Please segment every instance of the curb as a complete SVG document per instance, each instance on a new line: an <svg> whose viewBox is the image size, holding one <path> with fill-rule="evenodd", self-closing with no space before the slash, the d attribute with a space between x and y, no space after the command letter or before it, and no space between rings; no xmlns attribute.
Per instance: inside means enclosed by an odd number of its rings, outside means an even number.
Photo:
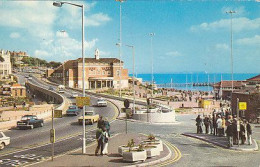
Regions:
<svg viewBox="0 0 260 167"><path fill-rule="evenodd" d="M132 119L127 119L128 122L134 122L147 124L158 125L171 125L180 124L181 122L176 121L172 123L154 123L141 121ZM126 117L119 117L116 119L123 121L127 120L124 118Z"/></svg>
<svg viewBox="0 0 260 167"><path fill-rule="evenodd" d="M232 150L241 151L256 151L258 150L258 146L257 142L253 139L252 141L255 143L255 147L253 148L245 148L233 147L229 148L225 145L220 143L208 140L201 137L189 134L187 134L183 133L182 135L193 138L201 140L215 145L223 148Z"/></svg>
<svg viewBox="0 0 260 167"><path fill-rule="evenodd" d="M138 167L149 166L157 164L165 161L170 159L172 155L172 151L165 143L162 145L165 145L169 152L167 156L161 158L153 161L139 164L133 165L123 166L126 167Z"/></svg>

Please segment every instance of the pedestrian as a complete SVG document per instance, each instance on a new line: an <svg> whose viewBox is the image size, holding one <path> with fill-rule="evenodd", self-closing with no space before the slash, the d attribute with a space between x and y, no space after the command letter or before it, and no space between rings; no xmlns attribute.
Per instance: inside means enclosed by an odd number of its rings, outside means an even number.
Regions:
<svg viewBox="0 0 260 167"><path fill-rule="evenodd" d="M205 130L205 134L208 134L209 132L209 120L208 116L205 116L204 119Z"/></svg>
<svg viewBox="0 0 260 167"><path fill-rule="evenodd" d="M240 129L239 136L241 140L241 144L244 144L246 140L246 138L245 133L246 135L245 130L244 122L242 120L238 122L240 122Z"/></svg>
<svg viewBox="0 0 260 167"><path fill-rule="evenodd" d="M22 104L23 106L24 109L26 105L26 102L24 100Z"/></svg>
<svg viewBox="0 0 260 167"><path fill-rule="evenodd" d="M103 130L100 128L99 127L96 131L96 135L97 145L95 152L95 155L96 157L99 151L99 149L101 149L100 154L103 155L103 151L102 153L103 149L103 145L104 137Z"/></svg>
<svg viewBox="0 0 260 167"><path fill-rule="evenodd" d="M109 136L106 128L105 127L101 130L103 130L103 152L102 150L103 155L107 155L108 153L108 144Z"/></svg>
<svg viewBox="0 0 260 167"><path fill-rule="evenodd" d="M217 122L216 120L217 126L218 136L221 136L222 134L222 120L220 115L218 115L218 117Z"/></svg>
<svg viewBox="0 0 260 167"><path fill-rule="evenodd" d="M238 123L237 119L235 118L233 121L232 125L233 135L233 144L238 145L239 140L238 139L237 122Z"/></svg>
<svg viewBox="0 0 260 167"><path fill-rule="evenodd" d="M218 134L217 127L217 122L216 124L217 120L216 116L217 115L213 114L213 119L212 119L214 131L214 135L217 135Z"/></svg>
<svg viewBox="0 0 260 167"><path fill-rule="evenodd" d="M102 128L104 125L104 121L102 117L103 116L100 116L97 123L97 128L102 129Z"/></svg>
<svg viewBox="0 0 260 167"><path fill-rule="evenodd" d="M225 133L226 121L224 116L222 116L222 135L225 136Z"/></svg>
<svg viewBox="0 0 260 167"><path fill-rule="evenodd" d="M209 117L209 123L210 129L210 133L213 134L213 129L214 131L213 126L213 121L211 115L207 116Z"/></svg>
<svg viewBox="0 0 260 167"><path fill-rule="evenodd" d="M104 122L104 126L106 129L108 135L110 138L110 124L107 118L105 118Z"/></svg>
<svg viewBox="0 0 260 167"><path fill-rule="evenodd" d="M202 118L201 120L200 115L198 115L196 119L197 133L202 133Z"/></svg>
<svg viewBox="0 0 260 167"><path fill-rule="evenodd" d="M248 121L246 121L246 125L247 135L247 140L249 145L252 145L252 130L251 126Z"/></svg>
<svg viewBox="0 0 260 167"><path fill-rule="evenodd" d="M14 109L17 109L16 103L13 104Z"/></svg>
<svg viewBox="0 0 260 167"><path fill-rule="evenodd" d="M233 126L231 122L227 127L226 132L226 133L228 140L228 146L229 148L233 146Z"/></svg>

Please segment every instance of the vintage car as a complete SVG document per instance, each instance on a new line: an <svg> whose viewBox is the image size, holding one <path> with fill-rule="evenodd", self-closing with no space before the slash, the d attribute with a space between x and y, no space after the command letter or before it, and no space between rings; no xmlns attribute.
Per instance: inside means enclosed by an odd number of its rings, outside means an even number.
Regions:
<svg viewBox="0 0 260 167"><path fill-rule="evenodd" d="M66 112L66 115L70 116L71 115L76 115L77 116L79 114L80 110L76 105L71 105L73 106L69 106Z"/></svg>
<svg viewBox="0 0 260 167"><path fill-rule="evenodd" d="M77 92L73 92L71 95L72 98L74 98L78 97L78 93Z"/></svg>
<svg viewBox="0 0 260 167"><path fill-rule="evenodd" d="M95 122L97 122L99 118L99 114L97 114L93 111L85 111L85 122L84 120L85 124L91 124L91 125ZM82 116L78 118L78 122L80 126L83 122L83 116Z"/></svg>
<svg viewBox="0 0 260 167"><path fill-rule="evenodd" d="M1 130L0 133L0 150L4 149L5 147L6 146L10 144L10 137L7 137Z"/></svg>
<svg viewBox="0 0 260 167"><path fill-rule="evenodd" d="M43 119L38 119L37 116L33 115L24 115L21 119L21 121L17 121L17 128L20 129L26 129L24 128L28 129L28 128L32 129L36 127L43 127L44 124Z"/></svg>
<svg viewBox="0 0 260 167"><path fill-rule="evenodd" d="M106 100L102 98L98 98L97 102L97 106L100 107L106 107L107 105L107 101Z"/></svg>

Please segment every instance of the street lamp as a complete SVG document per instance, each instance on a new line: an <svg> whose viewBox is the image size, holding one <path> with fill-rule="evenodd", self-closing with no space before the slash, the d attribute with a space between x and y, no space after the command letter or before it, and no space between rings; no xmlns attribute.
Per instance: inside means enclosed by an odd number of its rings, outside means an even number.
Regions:
<svg viewBox="0 0 260 167"><path fill-rule="evenodd" d="M233 37L232 26L232 19L233 13L236 13L236 11L234 11L231 10L226 12L228 14L230 14L230 39L231 53L231 71L232 75L231 73L232 85L232 93L233 91L233 86L234 88L233 81L233 43L232 45L233 41Z"/></svg>
<svg viewBox="0 0 260 167"><path fill-rule="evenodd" d="M119 86L120 92L119 96L122 97L121 86L122 88L121 81L121 69L122 71L121 67L122 61L121 63L122 57L121 49L122 45L121 47L122 41L122 6L121 4L126 0L115 0L119 2L120 2L120 25L119 38L119 44L121 44L117 46L119 46L119 53L120 61L120 65L119 70L120 68L119 75L119 82L120 80Z"/></svg>
<svg viewBox="0 0 260 167"><path fill-rule="evenodd" d="M63 4L67 4L79 7L82 9L82 62L83 66L82 73L82 85L83 97L85 97L85 65L84 48L84 4L81 5L68 2L63 1L61 2L53 2L53 5L57 7L62 7ZM86 152L86 140L85 127L85 123L83 123L83 144L82 153L85 154ZM85 120L85 106L83 106L83 110L82 114L83 116L83 120Z"/></svg>
<svg viewBox="0 0 260 167"><path fill-rule="evenodd" d="M135 113L135 78L134 80L135 72L135 51L134 46L128 45L125 46L132 48L133 62L133 72L132 76L133 88L133 110L134 108L133 113Z"/></svg>
<svg viewBox="0 0 260 167"><path fill-rule="evenodd" d="M64 60L63 67L63 85L66 86L65 83L65 62ZM65 30L61 30L59 31L63 34L63 38L64 38L66 30L65 32ZM62 47L61 45L61 50L62 54L64 54L64 52L63 47L65 46ZM64 46L64 43L63 44ZM64 56L65 55L63 55L63 56Z"/></svg>
<svg viewBox="0 0 260 167"><path fill-rule="evenodd" d="M151 53L152 61L151 60L152 68L152 77L151 75L152 79L152 89L151 98L152 96L151 101L153 97L153 85L154 81L153 72L153 35L154 37L155 33L150 33L149 36L150 34L150 38L151 42L150 40L151 49Z"/></svg>

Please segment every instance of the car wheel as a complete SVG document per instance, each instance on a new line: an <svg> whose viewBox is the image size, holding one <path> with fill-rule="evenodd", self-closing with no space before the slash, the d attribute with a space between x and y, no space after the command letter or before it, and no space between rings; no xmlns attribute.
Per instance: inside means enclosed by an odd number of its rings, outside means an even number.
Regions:
<svg viewBox="0 0 260 167"><path fill-rule="evenodd" d="M5 146L5 143L1 143L0 146L0 150L3 150Z"/></svg>
<svg viewBox="0 0 260 167"><path fill-rule="evenodd" d="M34 125L33 124L29 127L32 129L34 129Z"/></svg>
<svg viewBox="0 0 260 167"><path fill-rule="evenodd" d="M40 123L40 127L43 127L44 123L42 123L44 122Z"/></svg>

